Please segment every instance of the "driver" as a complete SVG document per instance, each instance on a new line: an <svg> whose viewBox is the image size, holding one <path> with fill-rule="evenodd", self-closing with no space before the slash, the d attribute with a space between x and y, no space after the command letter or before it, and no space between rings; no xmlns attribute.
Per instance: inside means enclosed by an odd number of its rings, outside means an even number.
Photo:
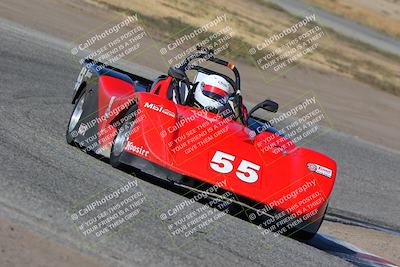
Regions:
<svg viewBox="0 0 400 267"><path fill-rule="evenodd" d="M233 102L229 100L233 93L233 89L227 80L222 77L218 75L208 75L198 83L194 92L194 101L193 105L197 107L214 113L219 114L226 118L229 117L233 119L235 116L234 108L232 103Z"/></svg>

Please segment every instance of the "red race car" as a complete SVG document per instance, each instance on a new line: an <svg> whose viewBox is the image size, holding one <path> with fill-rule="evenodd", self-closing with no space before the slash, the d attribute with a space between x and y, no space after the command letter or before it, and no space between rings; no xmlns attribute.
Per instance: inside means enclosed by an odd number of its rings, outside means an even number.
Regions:
<svg viewBox="0 0 400 267"><path fill-rule="evenodd" d="M210 197L224 198L223 192L229 192L235 196L234 201L244 207L251 220L262 218L262 226L268 231L295 234L308 239L317 232L324 216L336 177L336 165L335 161L317 152L297 146L277 130L266 120L255 116L254 112L258 110L277 112L278 104L270 100L263 101L248 112L242 101L239 72L234 65L215 57L210 50L199 48L177 67L170 67L167 75L162 75L153 81L89 59L85 60L75 85L72 103L75 104L66 133L67 142L77 146L85 151L106 157L114 167L128 165L161 179L197 190L204 184L212 186L215 190L204 190ZM225 67L234 73L230 76L202 66L201 62Z"/></svg>

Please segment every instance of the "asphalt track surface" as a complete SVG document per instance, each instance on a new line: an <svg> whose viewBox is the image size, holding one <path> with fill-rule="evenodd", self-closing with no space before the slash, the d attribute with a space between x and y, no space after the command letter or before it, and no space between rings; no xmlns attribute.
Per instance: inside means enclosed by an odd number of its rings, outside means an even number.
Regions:
<svg viewBox="0 0 400 267"><path fill-rule="evenodd" d="M314 7L302 1L296 0L270 0L270 1L291 13L298 16L304 17L311 14L316 14L317 16L316 22L321 25L331 28L335 31L353 39L356 39L379 49L396 55L400 55L400 41L396 39L367 27L338 16Z"/></svg>
<svg viewBox="0 0 400 267"><path fill-rule="evenodd" d="M304 266L344 266L349 264L343 260L289 238L269 236L262 236L254 225L228 215L215 231L199 233L194 241L181 248L176 247L159 217L160 213L171 208L171 204L184 201L185 197L113 168L109 165L66 144L65 139L65 130L72 107L70 103L71 89L80 67L69 54L70 45L60 40L0 19L0 84L1 88L0 109L0 156L2 163L0 174L0 215L13 219L47 237L100 258L110 264L125 266L148 265L159 266L171 265L244 266L289 266L294 264ZM339 174L331 202L332 211L355 218L362 219L398 230L400 225L398 221L399 207L399 180L398 168L400 160L400 153L378 147L349 136L331 131L314 142L314 148L336 159L339 165ZM129 230L91 246L86 242L75 228L66 211L80 201L118 182L136 179L146 199L142 206L140 219ZM200 207L201 203L195 203L192 208Z"/></svg>

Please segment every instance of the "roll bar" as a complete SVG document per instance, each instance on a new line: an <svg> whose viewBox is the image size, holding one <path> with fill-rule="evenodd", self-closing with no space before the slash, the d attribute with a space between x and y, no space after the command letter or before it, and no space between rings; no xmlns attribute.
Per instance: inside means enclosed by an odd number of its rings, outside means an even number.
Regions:
<svg viewBox="0 0 400 267"><path fill-rule="evenodd" d="M198 46L196 46L197 51L185 58L180 67L178 68L172 68L167 72L175 76L186 77L186 81L187 79L186 72L193 69L199 71L204 70L207 74L207 72L212 71L205 68L201 67L197 65L190 65L190 62L196 59L202 58L208 61L210 61L220 65L225 66L232 70L235 76L235 80L232 85L234 89L235 95L234 102L237 106L238 110L238 115L242 123L246 126L246 120L245 116L243 112L240 79L240 75L238 70L235 65L224 60L214 57L214 50L210 49ZM217 74L225 77L229 81L233 81L228 77L221 74Z"/></svg>
<svg viewBox="0 0 400 267"><path fill-rule="evenodd" d="M178 69L179 69L184 72L194 69L200 70L203 68L202 67L194 65L190 65L190 62L196 59L202 58L208 61L210 61L220 65L225 66L232 70L235 76L234 87L235 92L239 91L240 94L240 75L238 70L233 64L221 59L214 57L214 51L211 49L206 48L197 46L196 48L197 50L196 52L192 54L185 58L181 65Z"/></svg>

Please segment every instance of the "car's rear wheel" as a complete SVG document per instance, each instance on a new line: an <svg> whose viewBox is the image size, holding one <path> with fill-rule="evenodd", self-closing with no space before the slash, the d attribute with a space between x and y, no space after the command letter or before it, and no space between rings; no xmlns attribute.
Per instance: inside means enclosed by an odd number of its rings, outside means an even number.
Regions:
<svg viewBox="0 0 400 267"><path fill-rule="evenodd" d="M86 95L84 91L83 90L75 103L75 105L70 117L67 130L66 133L66 139L67 143L73 145L75 144L74 139L75 136L76 138L77 132L76 127L82 116L83 112L83 108L85 101L85 95Z"/></svg>

